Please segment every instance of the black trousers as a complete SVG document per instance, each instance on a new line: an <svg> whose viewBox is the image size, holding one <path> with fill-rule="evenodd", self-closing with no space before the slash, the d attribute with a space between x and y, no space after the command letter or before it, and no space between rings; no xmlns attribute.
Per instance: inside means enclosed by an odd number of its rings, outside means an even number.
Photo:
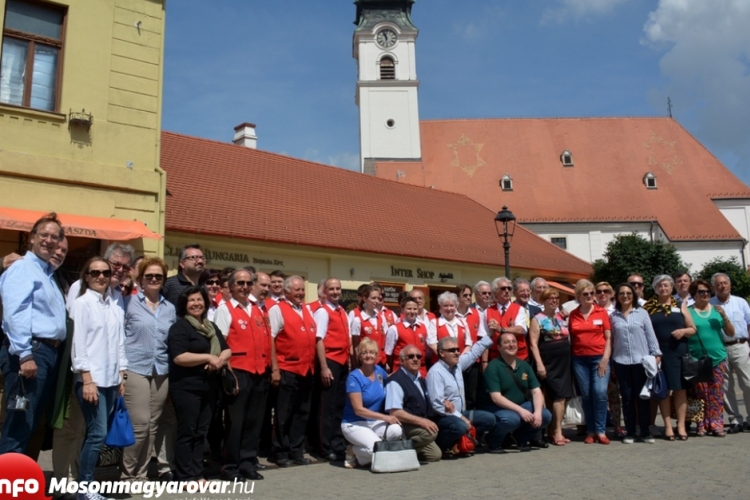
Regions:
<svg viewBox="0 0 750 500"><path fill-rule="evenodd" d="M226 396L223 391L219 391L216 402L207 436L207 441L210 447L211 457L224 463L223 450L223 444L225 433Z"/></svg>
<svg viewBox="0 0 750 500"><path fill-rule="evenodd" d="M238 379L239 391L237 395L227 397L227 415L223 473L230 475L237 475L240 471L245 472L257 470L257 464L258 448L268 392L270 385L270 375L268 371L260 375L247 372L236 368L234 372Z"/></svg>
<svg viewBox="0 0 750 500"><path fill-rule="evenodd" d="M275 429L273 443L274 454L276 459L288 458L293 459L303 458L304 452L305 433L310 413L310 407L313 388L313 374L309 373L304 376L282 370L280 370L281 378L278 389L277 402L275 414Z"/></svg>
<svg viewBox="0 0 750 500"><path fill-rule="evenodd" d="M195 392L187 390L175 389L170 388L170 393L177 417L177 436L175 446L175 469L176 479L183 480L196 480L203 477L203 463L204 443L210 424L215 404L216 392L221 389L217 386L215 392Z"/></svg>
<svg viewBox="0 0 750 500"><path fill-rule="evenodd" d="M341 424L347 396L345 383L349 373L348 363L343 365L326 358L327 366L332 371L333 379L330 386L324 388L319 375L315 376L314 391L310 423L308 425L308 440L311 447L324 456L332 453L343 457L346 451L347 443L341 430Z"/></svg>
<svg viewBox="0 0 750 500"><path fill-rule="evenodd" d="M477 398L478 394L478 385L480 377L480 364L474 362L470 367L463 371L463 377L465 390L466 406L467 410L477 409L478 402Z"/></svg>

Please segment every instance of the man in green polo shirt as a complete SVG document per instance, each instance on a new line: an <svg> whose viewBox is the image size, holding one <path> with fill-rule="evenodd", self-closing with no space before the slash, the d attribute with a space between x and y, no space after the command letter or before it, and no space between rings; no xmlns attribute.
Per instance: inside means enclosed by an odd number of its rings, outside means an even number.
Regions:
<svg viewBox="0 0 750 500"><path fill-rule="evenodd" d="M515 335L511 333L502 333L498 340L499 357L490 362L484 373L485 386L493 403L485 409L496 416L497 424L493 432L489 437L489 448L491 453L503 453L502 443L508 433L514 433L521 451L530 451L529 442L541 429L547 426L551 419L551 414L544 406L544 398L538 381L530 365L516 357L518 349Z"/></svg>

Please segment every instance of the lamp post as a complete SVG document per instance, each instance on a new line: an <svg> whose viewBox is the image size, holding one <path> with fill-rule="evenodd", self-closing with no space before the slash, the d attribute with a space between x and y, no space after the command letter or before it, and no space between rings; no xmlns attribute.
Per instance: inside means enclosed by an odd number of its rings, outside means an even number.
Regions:
<svg viewBox="0 0 750 500"><path fill-rule="evenodd" d="M515 230L516 218L510 210L508 210L507 206L503 206L501 211L496 214L495 221L496 228L499 237L503 238L504 257L505 267L505 276L510 280L510 260L509 262L511 241Z"/></svg>

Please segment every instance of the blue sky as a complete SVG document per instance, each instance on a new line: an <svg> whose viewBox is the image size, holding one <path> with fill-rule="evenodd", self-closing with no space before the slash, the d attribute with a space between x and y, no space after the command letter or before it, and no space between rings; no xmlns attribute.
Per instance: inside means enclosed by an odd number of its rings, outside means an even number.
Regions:
<svg viewBox="0 0 750 500"><path fill-rule="evenodd" d="M599 116L666 116L668 95L672 101L674 117L747 184L750 179L750 0L417 0L411 16L420 33L417 42L420 118ZM358 113L354 100L356 69L351 47L355 9L351 0L215 0L209 3L196 0L174 0L167 2L163 129L230 143L235 125L246 121L257 123L258 148L351 169L358 169Z"/></svg>

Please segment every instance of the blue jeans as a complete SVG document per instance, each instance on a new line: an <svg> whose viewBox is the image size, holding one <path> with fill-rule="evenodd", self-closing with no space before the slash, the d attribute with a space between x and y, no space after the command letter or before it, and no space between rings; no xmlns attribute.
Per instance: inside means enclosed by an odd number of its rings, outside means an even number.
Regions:
<svg viewBox="0 0 750 500"><path fill-rule="evenodd" d="M27 411L8 410L0 439L0 454L11 452L22 453L26 452L31 435L35 432L41 417L47 409L52 407L56 381L58 349L48 345L32 340L31 344L32 352L37 369L37 375L33 378L26 378L19 375L20 364L18 356L9 354L7 341L0 348L0 369L4 377L6 402L8 397L20 393L16 385L21 378L28 402Z"/></svg>
<svg viewBox="0 0 750 500"><path fill-rule="evenodd" d="M540 427L534 427L529 423L522 420L520 414L513 410L501 408L493 404L487 410L493 413L497 422L494 432L489 436L488 445L490 449L500 449L508 433L513 433L517 440L519 446L526 446L540 431L548 426L552 418L551 414L546 408L542 408L542 423ZM534 409L532 402L526 401L520 405L523 409L533 413Z"/></svg>
<svg viewBox="0 0 750 500"><path fill-rule="evenodd" d="M605 435L608 403L607 391L610 373L609 363L603 378L598 375L598 366L603 356L573 356L572 361L573 368L581 394L583 410L587 428L588 435Z"/></svg>
<svg viewBox="0 0 750 500"><path fill-rule="evenodd" d="M448 450L457 442L459 438L468 432L468 426L461 418L451 415L438 418L436 421L439 430L435 442L441 450ZM480 439L482 435L486 432L492 433L496 425L495 416L488 412L480 410L469 410L462 412L462 415L468 419L475 428L477 439Z"/></svg>
<svg viewBox="0 0 750 500"><path fill-rule="evenodd" d="M105 441L108 430L108 420L114 406L119 386L98 388L98 404L92 404L83 399L82 392L83 384L77 381L75 387L77 396L86 425L86 434L81 451L78 481L92 481L97 460L101 449Z"/></svg>

